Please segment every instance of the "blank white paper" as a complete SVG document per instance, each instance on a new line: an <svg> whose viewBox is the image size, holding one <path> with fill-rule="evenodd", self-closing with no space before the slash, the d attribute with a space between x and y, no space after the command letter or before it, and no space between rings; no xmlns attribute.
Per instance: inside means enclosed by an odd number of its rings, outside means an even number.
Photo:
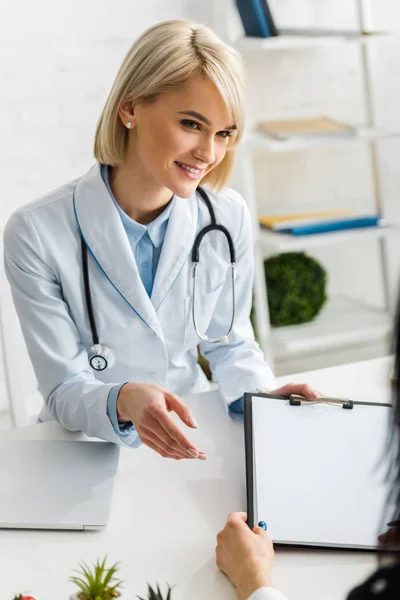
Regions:
<svg viewBox="0 0 400 600"><path fill-rule="evenodd" d="M257 482L255 504L256 519L267 521L270 536L275 542L302 544L368 548L377 546L377 535L385 530L381 526L388 485L385 481L387 463L383 460L388 428L390 408L382 406L355 405L351 411L338 406L304 403L300 406L290 406L289 401L253 397L254 476Z"/></svg>

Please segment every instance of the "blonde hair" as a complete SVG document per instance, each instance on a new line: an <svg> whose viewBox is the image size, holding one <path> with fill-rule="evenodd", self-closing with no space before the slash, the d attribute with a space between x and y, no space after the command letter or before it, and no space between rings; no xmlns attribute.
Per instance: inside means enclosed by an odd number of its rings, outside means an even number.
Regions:
<svg viewBox="0 0 400 600"><path fill-rule="evenodd" d="M201 184L205 183L218 190L225 185L233 168L234 156L233 148L240 140L243 133L244 121L244 73L240 55L232 48L224 43L207 26L183 20L173 20L160 23L148 29L137 39L129 50L119 70L97 125L94 144L94 155L99 162L113 166L123 165L128 131L119 118L119 108L124 102L134 100L152 99L165 92L179 90L188 78L200 74L212 81L217 88L228 110L230 117L237 127L237 136L234 144L228 150L223 160L203 178Z"/></svg>

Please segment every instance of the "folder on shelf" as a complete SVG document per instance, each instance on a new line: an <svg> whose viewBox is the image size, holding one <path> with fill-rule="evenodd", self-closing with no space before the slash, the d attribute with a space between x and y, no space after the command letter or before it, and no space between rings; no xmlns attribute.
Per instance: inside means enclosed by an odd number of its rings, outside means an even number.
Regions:
<svg viewBox="0 0 400 600"><path fill-rule="evenodd" d="M281 230L282 232L297 236L318 234L337 231L357 229L369 227L376 227L380 225L380 217L376 215L369 216L363 216L345 219L340 219L306 225L293 226L285 230Z"/></svg>
<svg viewBox="0 0 400 600"><path fill-rule="evenodd" d="M324 116L322 117L290 120L262 121L258 123L257 129L262 133L275 140L283 141L295 138L311 137L316 136L352 136L356 134L356 129L348 124Z"/></svg>
<svg viewBox="0 0 400 600"><path fill-rule="evenodd" d="M349 211L327 211L324 213L313 213L294 215L287 215L275 217L259 217L260 226L266 228L278 233L284 233L297 236L308 235L337 231L381 226L383 223L379 215L373 214L360 215Z"/></svg>
<svg viewBox="0 0 400 600"><path fill-rule="evenodd" d="M270 10L266 10L267 3L266 0L236 0L236 4L245 32L246 36L253 37L269 38L277 34L276 28L272 18Z"/></svg>
<svg viewBox="0 0 400 600"><path fill-rule="evenodd" d="M317 223L328 220L340 219L344 217L347 218L355 215L354 211L346 210L326 210L328 211L323 211L308 213L302 213L279 215L271 215L259 217L259 221L262 226L271 229L277 230L286 229L295 225L310 224Z"/></svg>
<svg viewBox="0 0 400 600"><path fill-rule="evenodd" d="M269 535L276 544L300 546L365 549L372 549L378 547L378 535L385 531L394 511L394 505L385 506L389 485L381 458L387 435L390 405L359 402L343 399L328 399L324 402L312 402L291 396L246 393L245 398L244 418L248 525L252 528L260 519L267 522Z"/></svg>

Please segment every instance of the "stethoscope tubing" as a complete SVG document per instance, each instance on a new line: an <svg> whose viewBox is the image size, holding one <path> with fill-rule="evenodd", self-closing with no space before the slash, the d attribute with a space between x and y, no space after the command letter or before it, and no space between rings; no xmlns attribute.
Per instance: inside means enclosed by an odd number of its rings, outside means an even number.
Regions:
<svg viewBox="0 0 400 600"><path fill-rule="evenodd" d="M193 284L192 315L193 323L196 332L200 339L209 343L227 343L229 334L232 330L235 318L235 285L236 273L235 268L236 256L234 244L231 236L229 232L224 226L217 223L213 206L205 190L198 186L197 190L207 206L211 220L211 224L203 228L196 236L193 245L192 252L193 272L192 270ZM232 317L228 330L225 335L218 338L210 338L205 334L200 332L196 319L195 301L196 295L196 277L200 254L200 246L204 236L213 231L219 231L224 235L227 241L229 248L231 267L232 307ZM100 344L93 307L92 297L90 289L90 283L88 261L88 250L84 239L81 233L81 243L82 263L85 297L90 327L92 335L93 345L89 358L89 362L92 368L97 371L104 371L110 364L110 358L113 353L107 346Z"/></svg>

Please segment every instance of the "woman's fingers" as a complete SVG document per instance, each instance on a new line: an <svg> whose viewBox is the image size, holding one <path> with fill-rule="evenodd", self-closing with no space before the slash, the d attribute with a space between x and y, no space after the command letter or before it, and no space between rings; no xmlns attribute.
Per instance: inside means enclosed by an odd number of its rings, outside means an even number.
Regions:
<svg viewBox="0 0 400 600"><path fill-rule="evenodd" d="M193 457L206 458L205 454L198 450L182 432L169 415L168 412L161 407L157 407L156 411L153 414L153 416L158 422L162 427L169 435L184 451L193 453ZM195 457L195 453L197 453Z"/></svg>
<svg viewBox="0 0 400 600"><path fill-rule="evenodd" d="M192 458L197 457L197 451L195 457L193 452L187 451L177 444L174 440L159 423L154 417L149 423L143 424L141 428L141 432L138 434L143 438L143 432L147 439L150 439L154 442L161 445L164 449L170 453L179 454L184 458Z"/></svg>
<svg viewBox="0 0 400 600"><path fill-rule="evenodd" d="M186 424L192 427L197 426L190 409L182 403L178 396L170 393L163 387L153 384L137 384L131 383L122 387L119 398L120 404L120 415L124 414L131 420L143 442L150 447L156 446L159 454L170 457L207 459L205 453L197 449L195 445L183 434L168 412L174 410Z"/></svg>
<svg viewBox="0 0 400 600"><path fill-rule="evenodd" d="M284 395L288 395L295 394L303 396L306 398L318 399L323 395L318 391L313 388L308 384L300 383L298 384L294 383L290 383L285 385L278 389L277 389L269 393L278 393Z"/></svg>
<svg viewBox="0 0 400 600"><path fill-rule="evenodd" d="M184 423L188 426L192 428L198 428L198 425L196 421L190 408L184 404L181 400L176 394L172 394L165 390L164 389L164 394L166 399L167 407L168 411L174 411Z"/></svg>
<svg viewBox="0 0 400 600"><path fill-rule="evenodd" d="M175 453L171 451L160 441L157 443L151 439L145 436L141 438L142 442L147 446L163 457L178 460L186 459L190 457L182 453Z"/></svg>

